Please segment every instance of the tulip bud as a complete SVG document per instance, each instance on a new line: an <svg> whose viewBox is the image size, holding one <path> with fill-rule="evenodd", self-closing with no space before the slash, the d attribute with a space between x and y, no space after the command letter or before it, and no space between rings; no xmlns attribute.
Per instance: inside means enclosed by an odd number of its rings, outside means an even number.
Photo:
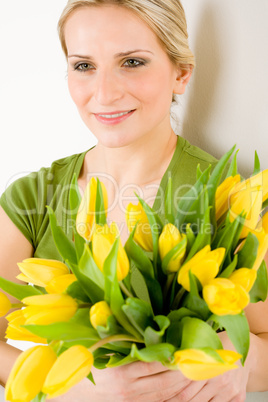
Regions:
<svg viewBox="0 0 268 402"><path fill-rule="evenodd" d="M8 313L11 308L11 303L9 299L4 293L0 293L0 317L4 316Z"/></svg>
<svg viewBox="0 0 268 402"><path fill-rule="evenodd" d="M256 270L245 268L241 268L236 270L232 273L228 279L232 281L234 283L241 286L245 289L246 292L249 292L254 284L255 280L256 280L257 274Z"/></svg>
<svg viewBox="0 0 268 402"><path fill-rule="evenodd" d="M6 386L5 397L7 401L14 402L30 402L38 395L42 388L47 375L56 360L57 356L51 347L38 345L27 350L20 354L15 363L9 376Z"/></svg>
<svg viewBox="0 0 268 402"><path fill-rule="evenodd" d="M25 282L33 284L39 286L44 287L54 278L59 276L64 275L69 273L69 269L65 264L61 262L56 260L52 260L35 258L31 258L25 259L22 263L18 263L19 268L22 273L16 277Z"/></svg>
<svg viewBox="0 0 268 402"><path fill-rule="evenodd" d="M57 397L65 393L89 374L93 363L93 356L91 352L87 350L84 346L76 345L71 347L65 351L60 355L56 361L48 374L43 387L42 391L46 394L48 394L48 399Z"/></svg>
<svg viewBox="0 0 268 402"><path fill-rule="evenodd" d="M25 324L26 319L25 318L23 314L23 310L16 310L9 314L6 318L9 321L8 326L6 332L5 338L14 340L27 341L38 343L46 344L47 340L36 335L35 335L22 326L26 325Z"/></svg>
<svg viewBox="0 0 268 402"><path fill-rule="evenodd" d="M104 328L107 324L108 317L112 316L112 312L108 304L104 301L101 301L96 303L91 307L90 312L90 321L92 325L95 329L99 326L104 326Z"/></svg>
<svg viewBox="0 0 268 402"><path fill-rule="evenodd" d="M173 224L169 223L165 225L161 234L159 237L159 254L162 261L166 255L177 245L186 237L183 233L182 236L178 230ZM173 257L169 262L167 268L167 272L169 273L173 272L177 272L181 265L181 263L186 251L186 241L185 246L176 254Z"/></svg>
<svg viewBox="0 0 268 402"><path fill-rule="evenodd" d="M129 232L132 232L137 223L136 229L134 235L134 239L136 243L146 251L153 251L153 242L151 228L146 214L140 202L137 205L129 204L126 209L126 220Z"/></svg>
<svg viewBox="0 0 268 402"><path fill-rule="evenodd" d="M86 188L83 196L77 213L76 222L76 229L80 236L91 242L92 235L95 227L96 222L95 215L97 191L97 180L92 177ZM106 210L107 212L108 204L107 190L102 182L101 185L103 196L105 212Z"/></svg>
<svg viewBox="0 0 268 402"><path fill-rule="evenodd" d="M118 229L115 223L111 223L110 227L106 224L102 226L96 225L94 233L92 239L92 251L93 257L97 265L102 272L103 270L103 266L105 261L109 254L114 243L116 239L120 235ZM117 277L118 281L122 281L127 275L129 271L129 261L127 255L123 246L120 239L117 260Z"/></svg>
<svg viewBox="0 0 268 402"><path fill-rule="evenodd" d="M241 233L240 238L245 238L251 230L255 229L258 222L262 206L262 190L260 186L253 189L250 187L245 187L245 186L238 191L236 191L237 187L235 186L232 193L230 197L230 222L233 222L241 213L245 213L244 221L244 225Z"/></svg>
<svg viewBox="0 0 268 402"><path fill-rule="evenodd" d="M203 287L212 279L215 278L219 271L220 266L223 260L225 253L225 248L218 248L214 250L210 251L210 245L207 245L201 250L197 253L187 262L182 266L179 272L178 277L178 283L182 285L187 291L190 291L189 271L197 277Z"/></svg>
<svg viewBox="0 0 268 402"><path fill-rule="evenodd" d="M174 357L175 359L174 363L183 374L184 376L193 381L200 381L209 379L215 377L238 367L234 363L239 360L242 356L236 352L227 350L216 350L215 353L211 354L202 350L196 349L185 349L183 350L179 350L174 353Z"/></svg>
<svg viewBox="0 0 268 402"><path fill-rule="evenodd" d="M235 184L239 183L241 179L240 175L235 175L237 176L231 176L225 179L217 188L215 198L216 220L217 220L228 210L229 206L229 196L231 191L235 185Z"/></svg>
<svg viewBox="0 0 268 402"><path fill-rule="evenodd" d="M21 301L28 306L23 310L23 314L26 319L25 325L31 324L42 325L50 324L57 322L62 322L69 321L69 319L73 317L77 310L78 306L75 300L71 296L63 294L45 294L47 295L42 295L27 297Z"/></svg>
<svg viewBox="0 0 268 402"><path fill-rule="evenodd" d="M55 294L59 294L64 293L71 284L77 280L74 274L66 274L68 275L64 275L57 277L56 277L49 282L45 289L48 292L46 293Z"/></svg>
<svg viewBox="0 0 268 402"><path fill-rule="evenodd" d="M247 306L250 300L249 296L245 289L240 285L235 283L228 279L224 278L215 278L210 281L203 289L203 297L207 304L211 312L217 315L233 315L240 314L243 309Z"/></svg>

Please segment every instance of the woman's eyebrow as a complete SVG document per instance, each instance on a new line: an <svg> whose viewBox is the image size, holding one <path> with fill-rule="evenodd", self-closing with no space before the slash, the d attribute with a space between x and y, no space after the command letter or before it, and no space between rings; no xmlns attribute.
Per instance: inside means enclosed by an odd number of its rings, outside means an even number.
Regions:
<svg viewBox="0 0 268 402"><path fill-rule="evenodd" d="M136 50L131 50L126 52L122 52L115 54L115 58L121 57L125 57L130 55L131 54L139 52L145 52L149 53L154 54L154 53L148 50L140 49L134 49ZM72 54L73 55L68 55L68 58L74 57L81 58L92 59L92 56L86 55L88 56L84 55Z"/></svg>

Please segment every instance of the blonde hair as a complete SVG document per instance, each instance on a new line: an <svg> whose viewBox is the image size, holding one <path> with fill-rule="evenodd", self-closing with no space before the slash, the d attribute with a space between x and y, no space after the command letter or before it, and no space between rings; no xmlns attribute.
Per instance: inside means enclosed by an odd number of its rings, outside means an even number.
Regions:
<svg viewBox="0 0 268 402"><path fill-rule="evenodd" d="M193 68L195 64L194 56L189 47L188 40L187 25L184 10L179 0L83 0L69 0L62 13L58 25L58 30L61 46L67 58L67 49L64 31L66 21L73 11L81 7L90 6L100 6L108 4L121 6L132 11L145 22L146 22L156 35L162 44L166 52L170 59L175 65L179 65L181 69L186 69Z"/></svg>

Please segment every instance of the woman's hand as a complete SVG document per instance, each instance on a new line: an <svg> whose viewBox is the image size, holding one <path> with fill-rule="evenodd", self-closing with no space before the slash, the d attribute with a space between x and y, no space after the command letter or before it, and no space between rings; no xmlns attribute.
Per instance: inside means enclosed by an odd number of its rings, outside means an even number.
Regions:
<svg viewBox="0 0 268 402"><path fill-rule="evenodd" d="M66 394L57 398L51 399L51 402L87 402L85 401L104 402L112 401L121 402L139 402L143 401L150 402L163 402L172 398L177 395L192 382L187 379L178 371L170 371L160 363L156 362L152 363L136 362L128 365L115 368L109 368L102 370L93 369L92 371L96 385L95 387L88 379L84 380L74 387Z"/></svg>
<svg viewBox="0 0 268 402"><path fill-rule="evenodd" d="M171 402L213 402L242 402L246 400L246 386L248 375L243 368L238 368L238 369L229 371L222 375L218 376L206 381L201 381L193 382L173 397L165 400Z"/></svg>
<svg viewBox="0 0 268 402"><path fill-rule="evenodd" d="M247 359L244 368L239 361L237 362L238 368L227 372L221 375L205 381L193 381L175 396L166 400L172 402L206 402L210 401L217 402L243 402L246 398L246 390L250 369L251 359ZM225 350L236 350L228 337L226 332L222 332L218 334Z"/></svg>

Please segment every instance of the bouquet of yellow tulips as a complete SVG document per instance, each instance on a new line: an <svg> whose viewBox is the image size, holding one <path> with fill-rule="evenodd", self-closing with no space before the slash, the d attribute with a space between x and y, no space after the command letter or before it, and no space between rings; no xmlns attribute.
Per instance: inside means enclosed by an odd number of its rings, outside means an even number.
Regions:
<svg viewBox="0 0 268 402"><path fill-rule="evenodd" d="M106 222L107 196L105 186L97 179L92 178L81 200L75 177L70 190L70 204L75 222L72 241L66 236L57 222L54 212L48 208L53 238L64 262L34 258L18 263L21 273L18 278L29 284L21 285L0 278L0 287L21 302L12 306L6 295L0 293L0 313L5 316L11 307L19 308L8 314L7 338L32 341L38 344L22 353L13 367L6 386L6 400L11 401L43 401L61 395L86 376L94 382L91 372L92 365L100 369L122 365L140 360L146 362L158 361L172 369L178 369L191 380L205 380L236 368L236 361L245 362L249 345L249 328L243 309L251 302L265 301L267 294L267 271L263 259L268 247L268 214L262 214L268 200L268 170L261 172L257 154L253 176L245 181L237 173L236 153L228 166L234 147L220 159L212 173L210 166L202 173L198 167L196 182L175 206L171 179L168 184L165 196L165 216L161 217L138 196L138 205L129 204L126 217L130 235L123 248L117 226ZM226 331L237 351L224 350L218 334L222 330Z"/></svg>

